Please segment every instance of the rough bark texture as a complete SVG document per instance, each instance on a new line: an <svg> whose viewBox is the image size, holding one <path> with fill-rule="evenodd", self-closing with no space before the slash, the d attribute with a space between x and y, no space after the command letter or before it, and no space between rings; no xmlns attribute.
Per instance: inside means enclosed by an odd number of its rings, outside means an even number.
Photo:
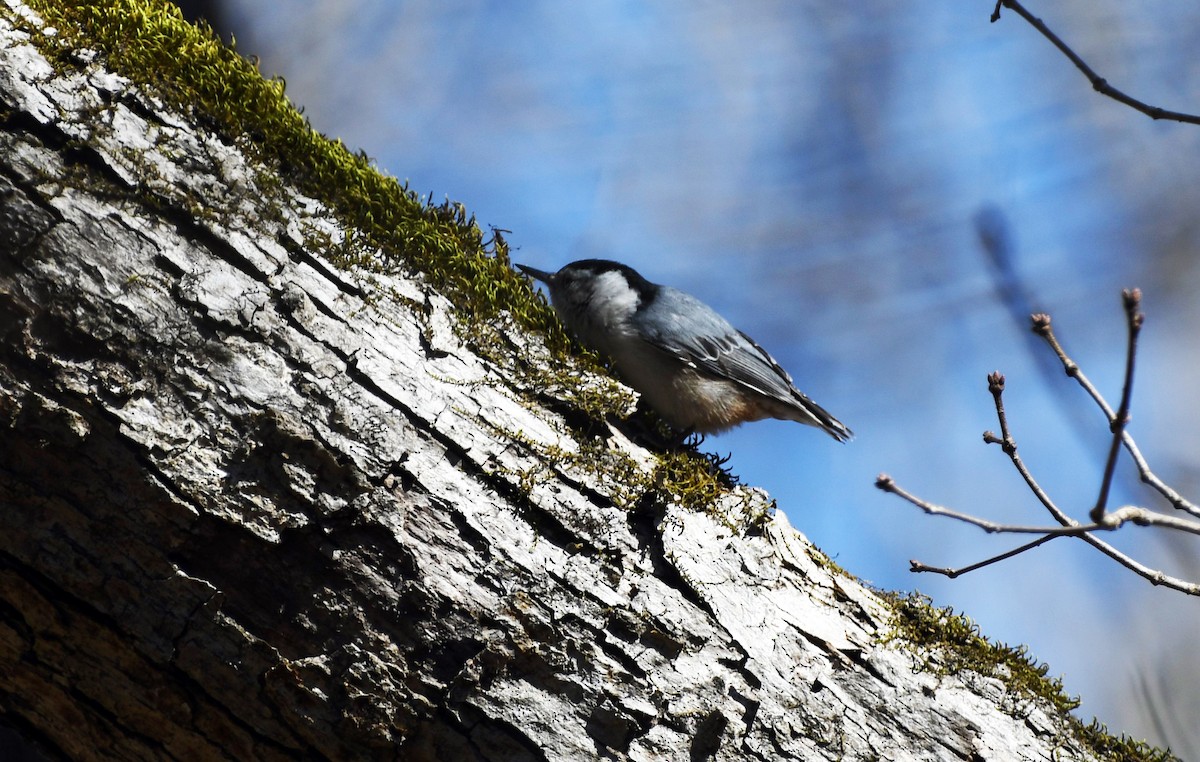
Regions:
<svg viewBox="0 0 1200 762"><path fill-rule="evenodd" d="M1014 700L996 678L916 673L912 654L878 641L889 611L871 592L825 566L779 514L756 536L737 535L715 516L670 505L640 513L617 509L583 476L550 469L527 495L512 475L538 467L537 453L497 436L502 429L566 448L547 411L534 411L456 337L449 302L413 278L365 277L331 267L311 245L313 229L337 239L341 228L311 200L259 187L262 174L236 151L95 64L57 74L22 33L0 17L0 568L0 712L53 753L76 759L831 759L1029 760L1088 759L1062 720L1034 702Z"/></svg>

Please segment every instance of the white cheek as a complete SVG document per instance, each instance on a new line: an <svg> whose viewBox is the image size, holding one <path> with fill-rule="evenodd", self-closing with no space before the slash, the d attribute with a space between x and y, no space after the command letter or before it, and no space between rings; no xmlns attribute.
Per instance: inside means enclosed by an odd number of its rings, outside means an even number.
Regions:
<svg viewBox="0 0 1200 762"><path fill-rule="evenodd" d="M563 309L558 310L563 321L582 343L605 354L611 355L618 354L617 345L630 338L629 318L637 309L639 302L638 294L629 288L623 276L617 273L605 273L598 276L591 290L591 297L584 308L572 313Z"/></svg>
<svg viewBox="0 0 1200 762"><path fill-rule="evenodd" d="M622 329L629 318L638 308L640 300L636 291L630 289L623 275L616 272L608 272L598 276L594 290L593 307L594 321L611 329Z"/></svg>

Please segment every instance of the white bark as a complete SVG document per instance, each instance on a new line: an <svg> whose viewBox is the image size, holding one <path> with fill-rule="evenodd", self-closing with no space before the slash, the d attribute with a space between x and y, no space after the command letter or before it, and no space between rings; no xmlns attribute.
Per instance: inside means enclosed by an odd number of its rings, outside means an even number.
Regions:
<svg viewBox="0 0 1200 762"><path fill-rule="evenodd" d="M526 496L513 475L537 466L539 454L497 436L497 429L571 449L554 414L535 408L457 337L450 303L416 278L367 276L332 268L311 245L313 229L340 239L341 225L312 200L259 187L262 168L97 65L58 74L7 20L0 20L0 99L10 111L0 131L0 329L0 706L6 718L59 754L80 759L326 758L481 759L829 759L1028 760L1088 758L1061 718L1030 699L1011 715L1000 707L1018 701L992 676L914 673L912 654L878 642L890 619L886 603L816 560L810 545L778 513L759 535L739 535L711 515L670 505L634 513L612 506L588 474L552 471ZM511 340L529 354L545 351L514 329ZM616 437L613 443L649 463L651 455ZM733 496L715 514L744 510ZM265 211L281 201L282 222Z"/></svg>

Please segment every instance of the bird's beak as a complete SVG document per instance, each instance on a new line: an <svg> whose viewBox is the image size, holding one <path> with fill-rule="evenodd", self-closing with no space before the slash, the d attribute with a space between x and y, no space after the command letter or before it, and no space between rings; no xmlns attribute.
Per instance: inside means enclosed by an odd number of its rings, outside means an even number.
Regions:
<svg viewBox="0 0 1200 762"><path fill-rule="evenodd" d="M553 277L553 273L546 272L532 267L520 264L515 264L515 266L527 275L535 279L549 284Z"/></svg>

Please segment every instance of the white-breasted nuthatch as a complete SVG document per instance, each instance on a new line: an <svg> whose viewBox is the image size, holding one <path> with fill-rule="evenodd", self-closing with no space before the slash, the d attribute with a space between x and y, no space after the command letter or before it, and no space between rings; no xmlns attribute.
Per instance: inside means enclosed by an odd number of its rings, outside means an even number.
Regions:
<svg viewBox="0 0 1200 762"><path fill-rule="evenodd" d="M745 422L771 418L791 420L821 428L839 441L847 441L853 432L793 386L791 378L767 352L699 299L673 288L651 283L630 267L609 260L587 259L571 263L552 273L517 264L522 271L547 285L552 305L569 332L584 345L611 358L619 374L665 420L679 430L706 433L718 432Z"/></svg>

